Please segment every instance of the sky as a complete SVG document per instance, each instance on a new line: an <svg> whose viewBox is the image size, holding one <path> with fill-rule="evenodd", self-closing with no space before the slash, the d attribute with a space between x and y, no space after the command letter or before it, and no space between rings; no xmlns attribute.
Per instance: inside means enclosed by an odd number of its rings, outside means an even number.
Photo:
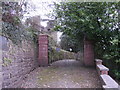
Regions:
<svg viewBox="0 0 120 90"><path fill-rule="evenodd" d="M32 11L31 8L28 8L30 10L29 14L25 14L25 16L29 16L29 15L33 16L37 15L41 15L42 20L43 19L47 19L48 17L44 15L48 14L53 10L52 7L53 2L56 2L60 0L26 0L27 2L31 4L31 6L29 6L35 9L35 12L32 8Z"/></svg>
<svg viewBox="0 0 120 90"><path fill-rule="evenodd" d="M24 14L25 19L26 18L33 16L40 15L41 19L52 19L47 16L45 15L47 15L51 12L53 11L53 3L54 1L57 2L57 0L26 0L28 6L27 11L27 12L28 13ZM41 26L42 24L45 28L47 24L47 23L48 22L41 22Z"/></svg>

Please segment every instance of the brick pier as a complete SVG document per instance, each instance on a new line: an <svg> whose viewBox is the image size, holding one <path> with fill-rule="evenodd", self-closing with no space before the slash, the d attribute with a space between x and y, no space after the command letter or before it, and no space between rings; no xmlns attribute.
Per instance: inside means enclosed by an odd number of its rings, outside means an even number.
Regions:
<svg viewBox="0 0 120 90"><path fill-rule="evenodd" d="M84 41L84 62L85 66L95 66L94 59L94 49L92 41L89 40L85 38Z"/></svg>
<svg viewBox="0 0 120 90"><path fill-rule="evenodd" d="M42 66L48 66L48 35L40 35L39 38L39 60L38 58L39 62L39 65Z"/></svg>

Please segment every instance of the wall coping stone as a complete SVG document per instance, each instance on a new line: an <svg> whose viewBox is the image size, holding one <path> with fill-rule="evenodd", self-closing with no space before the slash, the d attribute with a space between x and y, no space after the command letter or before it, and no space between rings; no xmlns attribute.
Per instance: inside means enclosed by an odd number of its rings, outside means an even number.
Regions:
<svg viewBox="0 0 120 90"><path fill-rule="evenodd" d="M109 75L103 74L105 75L100 75L101 79L104 81L105 85L102 86L105 88L118 88L118 83L116 83Z"/></svg>
<svg viewBox="0 0 120 90"><path fill-rule="evenodd" d="M102 60L100 59L95 59L96 62L102 62Z"/></svg>
<svg viewBox="0 0 120 90"><path fill-rule="evenodd" d="M97 67L101 70L99 71L109 71L109 69L103 65L99 65L98 63Z"/></svg>
<svg viewBox="0 0 120 90"><path fill-rule="evenodd" d="M96 63L96 68L97 66L98 74L99 74L102 85L103 89L106 90L110 90L108 89L113 90L120 90L120 87L118 83L107 74L109 73L101 74L100 73L100 72L105 71L109 71L109 69L103 65L101 64L99 64L96 62L103 61L99 59L95 59Z"/></svg>

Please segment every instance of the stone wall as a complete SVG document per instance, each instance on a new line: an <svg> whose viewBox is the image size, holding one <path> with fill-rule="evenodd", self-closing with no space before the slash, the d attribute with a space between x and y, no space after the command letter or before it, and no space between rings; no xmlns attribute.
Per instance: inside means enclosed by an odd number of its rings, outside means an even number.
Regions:
<svg viewBox="0 0 120 90"><path fill-rule="evenodd" d="M0 90L2 89L2 50L0 49ZM0 39L0 43L2 41L1 37ZM3 47L0 46L1 49Z"/></svg>
<svg viewBox="0 0 120 90"><path fill-rule="evenodd" d="M83 53L84 52L80 51L76 53L76 60L78 60L84 62L83 59Z"/></svg>
<svg viewBox="0 0 120 90"><path fill-rule="evenodd" d="M68 59L76 59L76 53L71 52L67 51L64 50L57 47L51 47L50 51L49 49L49 55L48 53L49 57L49 63L51 63L59 60Z"/></svg>
<svg viewBox="0 0 120 90"><path fill-rule="evenodd" d="M1 90L2 86L2 50L0 48L0 90ZM0 4L0 22L2 21L2 8ZM2 23L0 23L0 28L0 32L1 34L2 27ZM0 44L2 42L2 38L0 38ZM2 48L1 44L0 47L1 48ZM0 3L1 5L1 1Z"/></svg>
<svg viewBox="0 0 120 90"><path fill-rule="evenodd" d="M28 74L38 66L37 61L37 48L34 43L33 43L29 41L23 41L21 45L18 45L20 46L13 44L9 39L8 41L5 37L1 37L2 39L2 69L3 77L2 88L17 88L21 87L21 83L22 84L24 80L26 75Z"/></svg>

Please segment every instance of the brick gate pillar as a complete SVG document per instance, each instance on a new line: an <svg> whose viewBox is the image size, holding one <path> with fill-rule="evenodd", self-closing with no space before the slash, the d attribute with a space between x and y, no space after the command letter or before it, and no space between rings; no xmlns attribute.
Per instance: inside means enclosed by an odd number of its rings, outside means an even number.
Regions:
<svg viewBox="0 0 120 90"><path fill-rule="evenodd" d="M48 66L48 35L39 35L39 60L38 58L39 62L39 65L42 66Z"/></svg>
<svg viewBox="0 0 120 90"><path fill-rule="evenodd" d="M95 66L94 59L94 47L92 41L89 40L85 38L84 41L84 62L85 66Z"/></svg>

